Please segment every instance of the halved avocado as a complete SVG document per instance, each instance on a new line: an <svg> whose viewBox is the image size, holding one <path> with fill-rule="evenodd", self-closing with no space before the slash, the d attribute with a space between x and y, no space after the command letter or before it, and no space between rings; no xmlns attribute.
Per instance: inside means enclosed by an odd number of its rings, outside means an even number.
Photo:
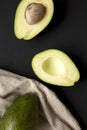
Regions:
<svg viewBox="0 0 87 130"><path fill-rule="evenodd" d="M19 4L16 10L15 18L14 23L14 31L17 38L22 39L28 40L31 39L41 32L49 23L51 21L54 11L54 7L53 0L22 0Z"/></svg>
<svg viewBox="0 0 87 130"><path fill-rule="evenodd" d="M46 50L35 55L32 60L32 67L34 72L41 80L54 85L65 86L72 86L79 80L80 76L80 75L79 71L74 63L68 55L61 51L56 49L50 49Z"/></svg>

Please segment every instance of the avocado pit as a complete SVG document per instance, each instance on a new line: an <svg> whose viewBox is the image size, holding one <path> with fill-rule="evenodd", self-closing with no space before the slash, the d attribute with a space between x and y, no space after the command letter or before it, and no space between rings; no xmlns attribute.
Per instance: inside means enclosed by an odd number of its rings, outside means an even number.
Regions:
<svg viewBox="0 0 87 130"><path fill-rule="evenodd" d="M28 5L25 11L25 18L28 24L32 25L37 23L41 21L45 15L46 13L46 8L43 4L39 3L32 3Z"/></svg>

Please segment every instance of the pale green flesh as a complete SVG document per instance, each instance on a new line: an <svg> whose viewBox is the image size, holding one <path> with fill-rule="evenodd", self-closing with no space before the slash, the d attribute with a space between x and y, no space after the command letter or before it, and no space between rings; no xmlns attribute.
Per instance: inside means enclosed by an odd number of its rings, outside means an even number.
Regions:
<svg viewBox="0 0 87 130"><path fill-rule="evenodd" d="M65 73L65 67L61 61L57 58L54 57L50 57L44 61L42 65L44 71L49 74L52 75L56 75L54 76L60 75L64 75Z"/></svg>
<svg viewBox="0 0 87 130"><path fill-rule="evenodd" d="M58 50L54 49L51 49L44 51L34 56L34 57L32 61L32 66L33 70L38 77L42 80L48 83L56 85L65 86L71 86L75 84L79 79L80 78L80 74L76 66L70 58L64 53Z"/></svg>
<svg viewBox="0 0 87 130"><path fill-rule="evenodd" d="M46 1L48 0L40 0L42 1L38 0L24 0L20 2L16 10L16 12L14 22L14 32L16 37L20 39L24 39L27 40L31 39L37 35L44 29L45 29L45 28L50 22L52 18L54 11L54 7L53 2L52 0ZM44 5L44 7L45 5L47 9L45 10L47 10L46 14L42 20L36 24L31 25L26 22L25 17L25 13L26 7L30 4L32 3L40 3Z"/></svg>

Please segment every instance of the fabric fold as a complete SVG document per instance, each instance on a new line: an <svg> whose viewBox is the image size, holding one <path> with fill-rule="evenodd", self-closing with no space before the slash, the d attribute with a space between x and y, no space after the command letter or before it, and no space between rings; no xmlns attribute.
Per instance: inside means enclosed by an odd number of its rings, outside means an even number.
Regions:
<svg viewBox="0 0 87 130"><path fill-rule="evenodd" d="M35 93L37 96L39 101L40 107L39 111L40 115L40 122L38 128L38 130L81 130L80 126L78 122L75 118L70 112L66 106L61 102L56 94L51 90L46 87L46 86L39 82L33 79L28 78L12 73L1 69L0 72L0 119L1 119L6 110L14 101L16 99L20 96L26 93Z"/></svg>

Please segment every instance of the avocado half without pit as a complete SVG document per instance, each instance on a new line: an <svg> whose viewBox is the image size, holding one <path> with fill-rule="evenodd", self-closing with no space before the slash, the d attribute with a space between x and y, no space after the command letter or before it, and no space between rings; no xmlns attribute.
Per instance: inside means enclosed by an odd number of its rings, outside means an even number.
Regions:
<svg viewBox="0 0 87 130"><path fill-rule="evenodd" d="M17 38L22 39L28 40L34 37L42 31L50 22L52 18L54 11L54 5L52 0L22 0L19 4L16 10L15 18L14 23L14 31Z"/></svg>
<svg viewBox="0 0 87 130"><path fill-rule="evenodd" d="M80 76L80 75L79 71L74 63L68 55L61 51L56 49L50 49L43 51L35 55L32 60L32 68L35 74L43 81L54 85L65 86L72 86L79 80Z"/></svg>

